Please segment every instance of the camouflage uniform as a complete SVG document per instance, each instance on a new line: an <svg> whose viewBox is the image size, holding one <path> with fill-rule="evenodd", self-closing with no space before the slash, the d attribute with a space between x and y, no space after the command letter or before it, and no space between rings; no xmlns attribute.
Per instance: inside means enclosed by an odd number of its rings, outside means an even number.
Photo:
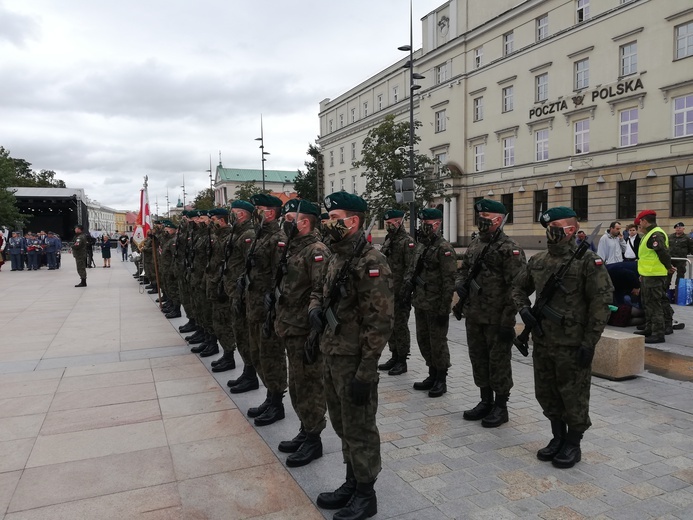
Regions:
<svg viewBox="0 0 693 520"><path fill-rule="evenodd" d="M174 271L178 286L178 291L181 303L188 319L194 321L195 315L191 300L190 285L190 279L191 275L188 262L190 257L193 238L193 231L196 225L187 219L183 219L177 233L176 244L176 251L174 255Z"/></svg>
<svg viewBox="0 0 693 520"><path fill-rule="evenodd" d="M194 314L197 321L208 334L213 330L212 317L212 307L207 300L205 274L210 248L211 234L210 223L198 225L193 244L193 260L190 280L191 292L191 298L194 310Z"/></svg>
<svg viewBox="0 0 693 520"><path fill-rule="evenodd" d="M341 439L344 462L351 464L357 482L373 482L381 470L380 438L375 419L378 403L377 386L378 380L377 361L392 331L394 303L392 274L384 256L367 243L360 258L356 263L346 285L347 295L342 298L334 311L341 323L340 333L336 336L328 325L321 338L320 347L324 357L324 381L328 411L333 428ZM336 277L344 263L350 260L355 242L365 238L362 230L353 235L331 245L333 255L328 264L323 297L327 297ZM366 406L355 406L350 396L350 386L354 378L372 385Z"/></svg>
<svg viewBox="0 0 693 520"><path fill-rule="evenodd" d="M142 256L142 260L146 277L147 277L150 283L154 284L156 281L153 261L152 244L152 232L150 231L145 239L142 244L140 249Z"/></svg>
<svg viewBox="0 0 693 520"><path fill-rule="evenodd" d="M667 295L667 290L669 286L668 280L671 275L657 276L644 275L641 271L641 265L639 262L639 271L641 275L641 290L640 297L645 309L646 325L645 329L651 336L663 338L666 331L673 326L673 310ZM661 228L657 228L647 240L643 236L639 248L639 257L643 248L654 250L667 271L672 265L671 256L668 245L668 237Z"/></svg>
<svg viewBox="0 0 693 520"><path fill-rule="evenodd" d="M211 248L211 257L207 268L206 291L208 301L212 308L212 329L226 355L231 356L235 350L236 344L232 324L232 311L231 304L222 285L222 271L226 248L232 237L232 229L229 225L214 230ZM220 287L223 294L220 294Z"/></svg>
<svg viewBox="0 0 693 520"><path fill-rule="evenodd" d="M688 254L693 254L693 240L685 233L678 235L675 233L669 234L669 251L671 258L687 258ZM679 279L684 279L686 275L686 271L688 262L684 260L672 260L672 264L677 270L677 284ZM673 274L670 273L667 279L667 289L670 285Z"/></svg>
<svg viewBox="0 0 693 520"><path fill-rule="evenodd" d="M86 281L87 275L86 271L87 247L87 237L83 232L76 235L72 247L72 253L76 263L76 267L79 277L84 281Z"/></svg>
<svg viewBox="0 0 693 520"><path fill-rule="evenodd" d="M177 268L175 258L177 243L177 233L168 235L162 247L162 267L164 271L165 287L167 295L172 302L176 305L180 305L180 296L178 284L176 277L176 270Z"/></svg>
<svg viewBox="0 0 693 520"><path fill-rule="evenodd" d="M591 375L590 366L581 366L578 361L578 348L582 346L594 349L605 327L610 314L609 305L612 300L613 286L603 261L596 253L588 250L582 258L573 261L563 281L565 292L559 290L551 300L549 306L564 317L561 324L544 318L541 324L544 334L541 338L533 334L533 356L535 387L535 394L545 416L552 421L561 421L567 424L569 431L582 433L590 427L589 406ZM548 280L572 255L576 247L575 240L548 245L548 250L540 252L531 257L513 282L512 297L518 309L530 306L529 296L535 292L540 294Z"/></svg>

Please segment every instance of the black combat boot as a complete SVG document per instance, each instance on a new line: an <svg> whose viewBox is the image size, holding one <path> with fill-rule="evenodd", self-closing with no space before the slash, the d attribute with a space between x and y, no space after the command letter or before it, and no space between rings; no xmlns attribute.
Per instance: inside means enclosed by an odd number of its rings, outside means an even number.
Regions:
<svg viewBox="0 0 693 520"><path fill-rule="evenodd" d="M179 332L182 333L192 332L196 330L197 330L197 325L194 319L190 318L189 317L189 321L185 324L179 327Z"/></svg>
<svg viewBox="0 0 693 520"><path fill-rule="evenodd" d="M235 369L236 365L233 351L225 351L223 356L215 362L218 364L212 366L212 372L216 373Z"/></svg>
<svg viewBox="0 0 693 520"><path fill-rule="evenodd" d="M547 446L537 451L537 458L542 461L551 461L561 449L565 439L567 428L566 424L560 420L551 420L551 426L553 437Z"/></svg>
<svg viewBox="0 0 693 520"><path fill-rule="evenodd" d="M333 516L333 520L364 520L373 516L377 513L377 498L374 489L375 480L367 483L357 483L356 490L346 507L340 510Z"/></svg>
<svg viewBox="0 0 693 520"><path fill-rule="evenodd" d="M648 336L644 339L646 344L651 344L664 343L666 340L664 336L665 335L653 335L655 334Z"/></svg>
<svg viewBox="0 0 693 520"><path fill-rule="evenodd" d="M581 460L581 455L580 442L583 436L583 432L577 432L573 430L569 430L565 437L565 441L559 451L552 460L553 466L560 468L571 468L578 462Z"/></svg>
<svg viewBox="0 0 693 520"><path fill-rule="evenodd" d="M463 412L463 419L473 421L481 420L489 414L493 408L494 402L494 395L493 390L489 387L480 388L481 401L473 408Z"/></svg>
<svg viewBox="0 0 693 520"><path fill-rule="evenodd" d="M81 278L81 280L79 284L75 285L75 287L86 287L87 285L86 280L85 278Z"/></svg>
<svg viewBox="0 0 693 520"><path fill-rule="evenodd" d="M207 332L203 331L202 335L202 339L199 345L196 346L191 348L191 352L196 354L200 354L202 352L207 349L207 348L210 344L210 336Z"/></svg>
<svg viewBox="0 0 693 520"><path fill-rule="evenodd" d="M166 301L168 302L163 303L160 309L162 313L167 314L173 309L173 305L170 301Z"/></svg>
<svg viewBox="0 0 693 520"><path fill-rule="evenodd" d="M643 329L641 330L637 330L633 332L634 334L646 336L647 337L652 335L652 330L650 329Z"/></svg>
<svg viewBox="0 0 693 520"><path fill-rule="evenodd" d="M669 324L665 326L665 335L672 335L674 330L672 324Z"/></svg>
<svg viewBox="0 0 693 520"><path fill-rule="evenodd" d="M269 389L266 394L266 399L258 406L249 408L247 412L247 416L251 418L256 418L263 414L269 407L271 403L271 394Z"/></svg>
<svg viewBox="0 0 693 520"><path fill-rule="evenodd" d="M155 285L147 280L145 280L144 283L146 284L144 288L146 290L150 290L155 287Z"/></svg>
<svg viewBox="0 0 693 520"><path fill-rule="evenodd" d="M509 394L502 395L500 394L496 394L494 406L490 413L482 419L481 423L484 428L493 428L505 423L509 420L508 416L507 405Z"/></svg>
<svg viewBox="0 0 693 520"><path fill-rule="evenodd" d="M394 367L398 360L398 356L396 352L391 352L391 358L387 361L384 363L378 365L378 369L382 371L388 371L392 369Z"/></svg>
<svg viewBox="0 0 693 520"><path fill-rule="evenodd" d="M149 294L157 294L158 292L158 287L156 285L152 285L154 286L146 292Z"/></svg>
<svg viewBox="0 0 693 520"><path fill-rule="evenodd" d="M446 378L447 376L447 369L443 370L437 371L436 378L434 384L428 393L428 396L434 398L440 397L447 392Z"/></svg>
<svg viewBox="0 0 693 520"><path fill-rule="evenodd" d="M205 331L201 328L199 328L195 333L186 337L185 338L186 341L191 344L200 343L204 341L206 336Z"/></svg>
<svg viewBox="0 0 693 520"><path fill-rule="evenodd" d="M281 441L278 446L279 451L285 453L295 453L301 446L308 436L305 432L303 424L301 423L299 431L297 435L293 439L286 441Z"/></svg>
<svg viewBox="0 0 693 520"><path fill-rule="evenodd" d="M417 390L428 390L432 389L435 383L437 371L434 367L429 367L429 374L427 378L420 382L415 382L412 387Z"/></svg>
<svg viewBox="0 0 693 520"><path fill-rule="evenodd" d="M284 392L272 393L270 405L261 415L255 418L254 423L257 426L263 426L272 424L285 418L285 411L283 401Z"/></svg>
<svg viewBox="0 0 693 520"><path fill-rule="evenodd" d="M304 466L317 459L322 457L323 453L323 448L320 435L319 433L308 433L305 440L297 451L288 456L286 460L286 465L289 467L299 467Z"/></svg>
<svg viewBox="0 0 693 520"><path fill-rule="evenodd" d="M347 505L356 491L357 484L351 463L347 462L346 465L346 478L343 484L333 492L324 492L319 494L316 502L318 506L324 509L341 509Z"/></svg>
<svg viewBox="0 0 693 520"><path fill-rule="evenodd" d="M170 312L169 312L164 316L168 319L171 319L178 318L182 316L180 308L181 308L180 304L175 304Z"/></svg>
<svg viewBox="0 0 693 520"><path fill-rule="evenodd" d="M240 376L236 379L228 380L226 385L230 388L236 386L246 379L248 377L248 373L249 367L247 364L244 364L242 372Z"/></svg>
<svg viewBox="0 0 693 520"><path fill-rule="evenodd" d="M215 355L219 353L218 338L214 334L210 334L208 340L207 344L207 348L200 353L200 357L209 357Z"/></svg>
<svg viewBox="0 0 693 520"><path fill-rule="evenodd" d="M259 388L259 383L257 375L255 370L253 366L246 365L244 369L246 368L248 369L244 377L242 376L237 380L237 384L230 386L230 392L235 394L240 393L249 392L247 391L255 390Z"/></svg>
<svg viewBox="0 0 693 520"><path fill-rule="evenodd" d="M388 372L388 375L393 376L399 375L403 374L407 372L407 358L405 355L403 358L398 360L394 365Z"/></svg>

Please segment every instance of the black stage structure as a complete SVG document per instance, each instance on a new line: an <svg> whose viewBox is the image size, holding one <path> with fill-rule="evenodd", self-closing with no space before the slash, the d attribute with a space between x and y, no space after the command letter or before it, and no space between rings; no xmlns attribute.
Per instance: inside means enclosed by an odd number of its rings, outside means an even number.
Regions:
<svg viewBox="0 0 693 520"><path fill-rule="evenodd" d="M52 231L60 236L63 242L70 241L74 238L74 227L81 224L86 232L89 228L88 215L85 195L83 189L55 188L33 188L11 187L7 189L14 193L20 213L31 217L29 221L22 230L23 233L27 232Z"/></svg>

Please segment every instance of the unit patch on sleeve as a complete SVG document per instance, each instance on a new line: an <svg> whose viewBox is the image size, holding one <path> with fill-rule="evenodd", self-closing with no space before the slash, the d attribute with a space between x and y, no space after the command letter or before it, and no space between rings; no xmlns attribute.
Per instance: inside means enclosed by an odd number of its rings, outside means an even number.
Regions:
<svg viewBox="0 0 693 520"><path fill-rule="evenodd" d="M379 277L380 275L380 269L378 268L374 269L369 269L369 277Z"/></svg>

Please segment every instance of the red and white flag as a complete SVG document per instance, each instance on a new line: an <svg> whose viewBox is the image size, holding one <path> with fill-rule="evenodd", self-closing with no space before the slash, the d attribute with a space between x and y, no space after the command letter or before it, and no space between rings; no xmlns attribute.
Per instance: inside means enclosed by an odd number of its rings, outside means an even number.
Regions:
<svg viewBox="0 0 693 520"><path fill-rule="evenodd" d="M151 227L151 217L149 207L148 190L145 182L145 187L140 190L140 208L137 219L137 224L133 234L133 241L139 246L140 243L144 241Z"/></svg>

